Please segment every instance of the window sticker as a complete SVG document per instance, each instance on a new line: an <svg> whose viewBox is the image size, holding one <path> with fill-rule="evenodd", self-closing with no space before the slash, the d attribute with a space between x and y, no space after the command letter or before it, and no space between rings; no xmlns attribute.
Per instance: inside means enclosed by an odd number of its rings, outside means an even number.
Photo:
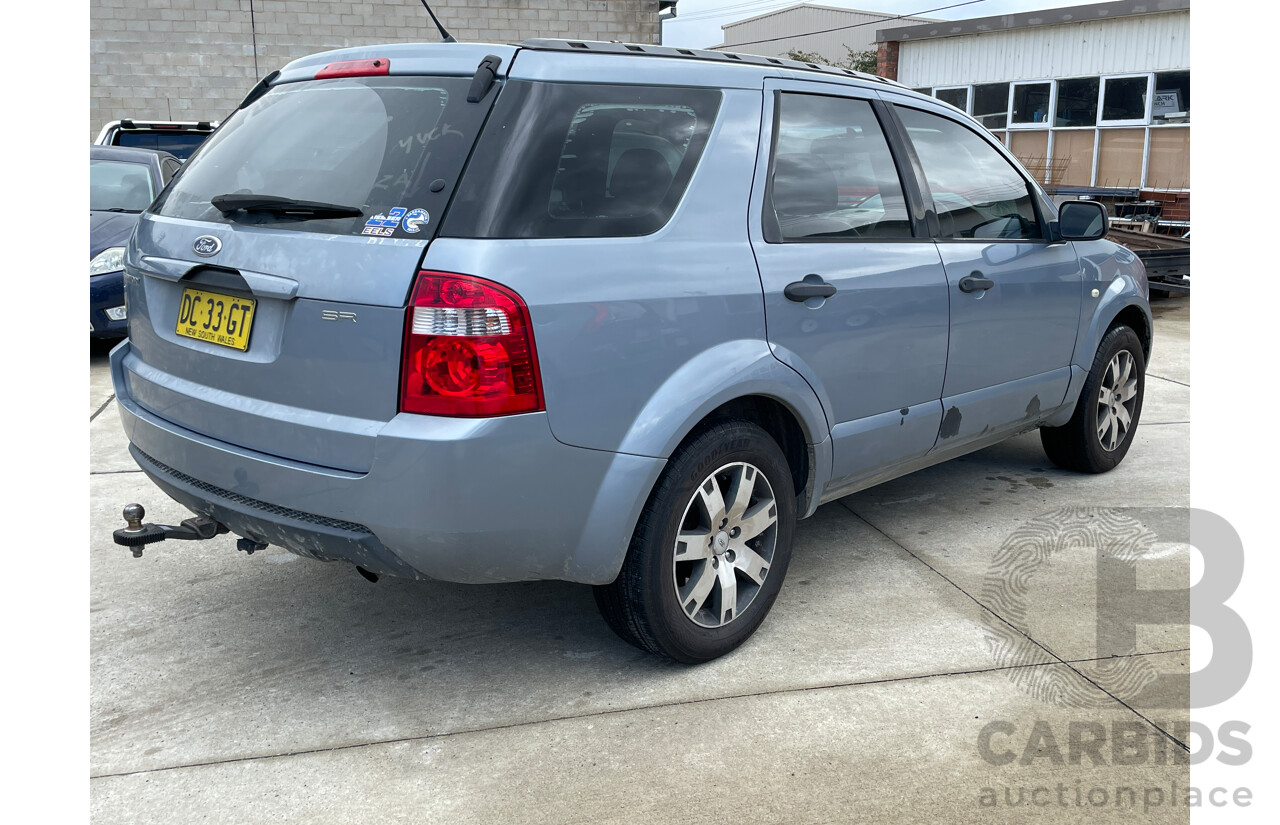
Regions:
<svg viewBox="0 0 1280 825"><path fill-rule="evenodd" d="M430 216L426 209L416 208L407 213L403 219L403 230L408 233L415 234L421 231L422 227L426 226L430 220Z"/></svg>
<svg viewBox="0 0 1280 825"><path fill-rule="evenodd" d="M389 210L387 214L379 213L368 219L361 234L387 237L391 237L408 210L399 206Z"/></svg>

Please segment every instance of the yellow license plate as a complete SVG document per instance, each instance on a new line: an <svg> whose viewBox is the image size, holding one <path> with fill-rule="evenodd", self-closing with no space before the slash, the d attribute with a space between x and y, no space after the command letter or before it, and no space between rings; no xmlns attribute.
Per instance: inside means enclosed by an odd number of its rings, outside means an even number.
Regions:
<svg viewBox="0 0 1280 825"><path fill-rule="evenodd" d="M176 330L178 335L246 351L248 347L256 300L189 288L185 288L179 308Z"/></svg>

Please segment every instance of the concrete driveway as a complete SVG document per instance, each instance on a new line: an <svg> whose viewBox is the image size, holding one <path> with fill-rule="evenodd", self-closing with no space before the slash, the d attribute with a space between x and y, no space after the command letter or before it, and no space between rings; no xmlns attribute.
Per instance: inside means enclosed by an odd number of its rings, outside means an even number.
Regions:
<svg viewBox="0 0 1280 825"><path fill-rule="evenodd" d="M1114 472L1090 478L1053 469L1034 433L825 506L798 530L791 569L773 612L753 639L732 655L698 668L662 662L617 640L598 617L588 588L559 583L474 586L363 579L350 567L312 562L272 548L248 558L231 540L152 546L140 560L110 542L124 503L141 501L151 521L175 523L188 514L153 488L127 456L102 351L91 356L91 811L98 823L265 822L505 822L785 823L846 821L1001 822L1001 820L1187 822L1189 628L1135 614L1123 587L1181 589L1189 584L1189 298L1156 303L1157 331L1141 427L1127 460Z"/></svg>

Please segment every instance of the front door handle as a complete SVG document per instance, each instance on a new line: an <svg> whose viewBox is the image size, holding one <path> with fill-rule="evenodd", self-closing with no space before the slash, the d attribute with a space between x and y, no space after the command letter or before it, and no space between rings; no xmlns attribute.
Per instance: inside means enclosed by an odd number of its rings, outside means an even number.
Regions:
<svg viewBox="0 0 1280 825"><path fill-rule="evenodd" d="M810 298L829 298L835 294L837 290L835 286L827 283L818 274L810 274L805 276L803 280L788 284L784 289L784 296L791 301L802 302Z"/></svg>
<svg viewBox="0 0 1280 825"><path fill-rule="evenodd" d="M962 292L969 293L976 291L985 291L994 287L995 281L985 277L979 272L975 272L961 279L958 284L959 288Z"/></svg>

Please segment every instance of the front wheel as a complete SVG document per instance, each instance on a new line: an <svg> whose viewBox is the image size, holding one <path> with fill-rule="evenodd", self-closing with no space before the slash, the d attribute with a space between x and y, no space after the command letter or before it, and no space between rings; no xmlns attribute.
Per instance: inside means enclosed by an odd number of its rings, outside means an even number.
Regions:
<svg viewBox="0 0 1280 825"><path fill-rule="evenodd" d="M788 564L795 519L795 495L788 465L779 447L765 431L750 422L732 421L712 426L681 447L672 458L643 510L621 572L613 583L594 588L597 604L610 627L623 639L643 649L686 663L699 663L724 655L739 646L759 627L780 590Z"/></svg>
<svg viewBox="0 0 1280 825"><path fill-rule="evenodd" d="M1131 446L1141 413L1145 387L1145 359L1140 340L1131 327L1120 325L1109 330L1102 340L1070 421L1065 426L1040 428L1042 443L1049 458L1059 467L1086 473L1104 473L1119 464Z"/></svg>

